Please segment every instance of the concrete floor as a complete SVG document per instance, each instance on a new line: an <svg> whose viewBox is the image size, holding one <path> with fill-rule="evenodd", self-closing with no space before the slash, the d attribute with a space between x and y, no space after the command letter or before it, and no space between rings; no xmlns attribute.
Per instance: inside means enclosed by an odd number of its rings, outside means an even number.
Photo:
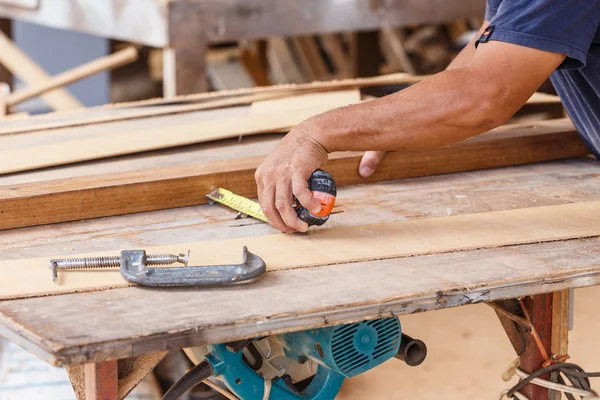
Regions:
<svg viewBox="0 0 600 400"><path fill-rule="evenodd" d="M483 304L401 317L404 332L414 337L421 339L428 345L428 358L420 367L412 368L394 359L375 369L346 382L339 396L338 400L356 400L373 399L390 400L403 399L420 400L443 399L447 400L484 399L497 399L500 392L515 383L502 382L501 374L516 356L492 309ZM570 332L569 354L572 362L579 364L587 371L600 371L600 352L596 340L600 335L600 323L598 308L600 301L600 287L578 289L575 294L575 311L574 330ZM596 379L596 390L600 389L600 379Z"/></svg>

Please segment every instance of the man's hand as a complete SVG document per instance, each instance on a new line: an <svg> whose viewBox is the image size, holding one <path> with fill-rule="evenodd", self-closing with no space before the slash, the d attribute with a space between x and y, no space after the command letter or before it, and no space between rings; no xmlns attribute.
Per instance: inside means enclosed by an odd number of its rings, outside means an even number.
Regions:
<svg viewBox="0 0 600 400"><path fill-rule="evenodd" d="M292 206L294 195L308 211L319 212L320 206L308 189L307 181L312 173L326 162L328 152L345 151L419 151L437 148L461 141L493 129L509 120L536 90L565 59L565 55L499 41L491 41L479 47L467 65L440 73L399 92L374 100L332 110L301 123L286 136L278 147L257 170L256 178L261 206L270 223L283 232L307 231L307 225L299 220ZM371 172L384 153L368 153L362 163L365 176Z"/></svg>
<svg viewBox="0 0 600 400"><path fill-rule="evenodd" d="M317 124L312 118L298 125L284 137L278 146L257 169L255 176L261 208L271 225L282 232L289 233L297 231L306 232L308 228L307 224L299 219L293 207L293 195L307 209L314 213L320 212L321 207L320 202L312 197L312 194L308 188L308 181L313 172L322 166L327 160L327 151L319 141Z"/></svg>
<svg viewBox="0 0 600 400"><path fill-rule="evenodd" d="M359 173L364 179L372 175L378 167L381 162L386 156L387 152L383 151L367 151L363 156L359 165Z"/></svg>

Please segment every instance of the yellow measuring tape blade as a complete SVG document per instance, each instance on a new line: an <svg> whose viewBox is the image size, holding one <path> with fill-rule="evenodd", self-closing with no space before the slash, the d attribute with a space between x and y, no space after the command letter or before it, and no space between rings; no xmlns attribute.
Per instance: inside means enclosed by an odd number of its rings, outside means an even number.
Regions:
<svg viewBox="0 0 600 400"><path fill-rule="evenodd" d="M259 203L238 195L228 190L222 188L218 188L206 195L207 198L213 201L227 206L237 211L260 220L268 223L267 219L261 209Z"/></svg>

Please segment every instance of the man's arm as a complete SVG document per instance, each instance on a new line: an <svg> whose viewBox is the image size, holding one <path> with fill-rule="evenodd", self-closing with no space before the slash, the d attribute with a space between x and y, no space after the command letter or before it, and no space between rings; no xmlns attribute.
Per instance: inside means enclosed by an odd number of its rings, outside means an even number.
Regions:
<svg viewBox="0 0 600 400"><path fill-rule="evenodd" d="M365 103L341 108L310 118L293 129L257 170L256 178L261 206L271 224L283 232L306 231L308 226L298 219L292 207L292 194L309 210L318 210L320 206L307 188L307 181L313 171L325 163L329 152L348 150L418 150L435 148L463 140L490 130L504 123L514 114L565 59L564 55L493 40L478 48L467 65L447 70L397 93Z"/></svg>
<svg viewBox="0 0 600 400"><path fill-rule="evenodd" d="M469 62L470 62L476 52L475 43L485 29L489 24L489 21L484 21L478 33L474 37L459 53L446 68L446 70L459 68L464 66ZM373 174L381 162L385 158L386 152L384 151L367 151L362 158L359 167L359 174L363 177L368 177Z"/></svg>

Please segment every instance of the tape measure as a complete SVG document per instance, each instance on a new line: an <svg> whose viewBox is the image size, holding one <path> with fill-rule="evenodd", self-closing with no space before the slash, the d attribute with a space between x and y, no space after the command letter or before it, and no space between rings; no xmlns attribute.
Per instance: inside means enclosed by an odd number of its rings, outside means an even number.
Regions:
<svg viewBox="0 0 600 400"><path fill-rule="evenodd" d="M302 206L298 204L294 207L299 218L310 226L316 225L318 226L322 225L327 221L335 203L337 192L335 182L332 177L328 172L321 170L317 170L311 176L308 182L308 188L312 191L313 197L319 200L321 204L321 211L314 215ZM262 211L260 204L223 188L218 188L206 195L210 202L216 202L227 206L241 213L265 222L269 222Z"/></svg>
<svg viewBox="0 0 600 400"><path fill-rule="evenodd" d="M238 195L228 190L222 188L218 188L205 196L210 200L210 201L220 203L246 215L256 218L264 222L268 222L268 221L261 208L259 203Z"/></svg>

